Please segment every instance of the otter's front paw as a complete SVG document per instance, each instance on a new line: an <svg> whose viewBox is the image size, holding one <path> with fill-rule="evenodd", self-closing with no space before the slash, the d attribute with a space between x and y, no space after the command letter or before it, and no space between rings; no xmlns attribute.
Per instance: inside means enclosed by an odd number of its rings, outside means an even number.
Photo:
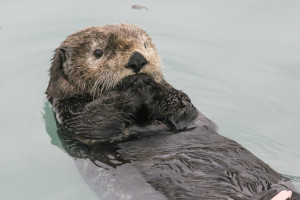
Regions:
<svg viewBox="0 0 300 200"><path fill-rule="evenodd" d="M126 91L138 87L142 84L140 76L136 75L132 75L125 77L117 86L115 89L115 90L120 91Z"/></svg>
<svg viewBox="0 0 300 200"><path fill-rule="evenodd" d="M178 109L178 111L176 113L170 114L168 118L171 123L178 129L180 129L187 128L190 123L197 117L198 113L197 109L192 105L187 105L182 108L183 109Z"/></svg>
<svg viewBox="0 0 300 200"><path fill-rule="evenodd" d="M167 87L164 85L156 84L151 86L149 91L145 97L146 99L145 104L156 119L163 119L169 121L175 128L180 129L187 127L190 122L197 117L198 112L191 102L188 96L184 93L171 87Z"/></svg>

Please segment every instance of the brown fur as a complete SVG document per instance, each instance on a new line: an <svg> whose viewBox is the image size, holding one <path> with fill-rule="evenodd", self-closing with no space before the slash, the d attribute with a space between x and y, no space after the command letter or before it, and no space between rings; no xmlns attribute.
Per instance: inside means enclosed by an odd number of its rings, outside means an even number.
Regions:
<svg viewBox="0 0 300 200"><path fill-rule="evenodd" d="M134 74L132 70L125 67L130 57L135 50L142 53L148 62L147 66L143 68L140 72L149 74L156 81L160 83L163 79L158 55L154 45L149 35L143 30L136 26L129 24L119 24L117 25L108 25L100 27L93 27L85 29L68 36L64 42L55 50L55 53L50 71L50 81L46 92L49 100L52 104L53 99L59 99L68 97L74 95L82 95L87 94L95 98L99 97L102 92L112 89L127 76ZM94 58L93 53L96 49L101 49L104 53L100 59ZM66 62L62 62L64 55ZM146 46L145 49L144 42Z"/></svg>

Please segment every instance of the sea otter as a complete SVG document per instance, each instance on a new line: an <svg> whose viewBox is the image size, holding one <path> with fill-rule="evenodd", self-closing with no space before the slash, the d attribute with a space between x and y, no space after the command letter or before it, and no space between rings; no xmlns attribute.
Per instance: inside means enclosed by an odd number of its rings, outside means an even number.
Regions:
<svg viewBox="0 0 300 200"><path fill-rule="evenodd" d="M183 92L172 87L165 79L162 74L159 57L151 38L143 29L133 25L118 24L87 28L71 35L56 49L50 72L50 80L46 93L56 117L59 135L66 150L73 156L102 162L110 166L116 167L128 163L135 166L144 180L168 199L264 199L269 198L284 189L295 190L290 182L236 142L217 134L215 125L195 108L188 96ZM299 198L297 193L293 191L293 199ZM115 156L113 160L110 156L112 152ZM113 161L117 156L118 164ZM109 150L109 156L106 146Z"/></svg>

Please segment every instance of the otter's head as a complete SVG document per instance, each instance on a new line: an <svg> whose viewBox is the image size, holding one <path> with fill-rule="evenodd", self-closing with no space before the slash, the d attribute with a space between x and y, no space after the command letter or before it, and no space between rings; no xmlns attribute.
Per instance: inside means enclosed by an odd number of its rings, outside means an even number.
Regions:
<svg viewBox="0 0 300 200"><path fill-rule="evenodd" d="M144 30L133 25L128 25L120 24L118 25L108 25L100 27L91 27L75 33L71 35L56 49L52 64L50 71L50 81L47 90L47 96L51 103L52 98L61 98L74 95L87 94L97 98L101 93L112 89L127 76L139 73L148 73L156 82L162 82L162 74L158 55L154 45L148 34Z"/></svg>

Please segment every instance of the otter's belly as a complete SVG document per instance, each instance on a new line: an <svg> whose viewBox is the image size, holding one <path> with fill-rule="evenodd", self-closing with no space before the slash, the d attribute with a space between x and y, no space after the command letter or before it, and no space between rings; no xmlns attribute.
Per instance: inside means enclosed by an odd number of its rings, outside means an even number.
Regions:
<svg viewBox="0 0 300 200"><path fill-rule="evenodd" d="M141 195L148 197L143 199L193 199L248 199L257 193L274 188L279 190L287 188L294 189L291 183L286 180L279 174L273 170L266 164L236 142L217 134L213 123L212 123L200 113L198 117L191 126L196 128L187 131L174 133L163 131L158 131L151 133L140 133L145 134L130 140L118 143L114 146L108 145L108 148L102 145L96 148L88 146L77 141L64 136L63 129L58 128L58 132L63 145L69 154L77 158L85 158L75 160L76 164L80 173L91 188L103 199L140 199Z"/></svg>
<svg viewBox="0 0 300 200"><path fill-rule="evenodd" d="M207 128L207 124L201 120L196 123L197 127L189 131L173 134L155 134L155 137L141 138L137 140L120 143L118 152L123 158L131 161L140 172L145 179L152 187L166 195L168 199L248 199L256 193L273 188L283 187L292 187L289 183L284 180L282 176L273 170L266 164L236 142L217 134L213 129Z"/></svg>

